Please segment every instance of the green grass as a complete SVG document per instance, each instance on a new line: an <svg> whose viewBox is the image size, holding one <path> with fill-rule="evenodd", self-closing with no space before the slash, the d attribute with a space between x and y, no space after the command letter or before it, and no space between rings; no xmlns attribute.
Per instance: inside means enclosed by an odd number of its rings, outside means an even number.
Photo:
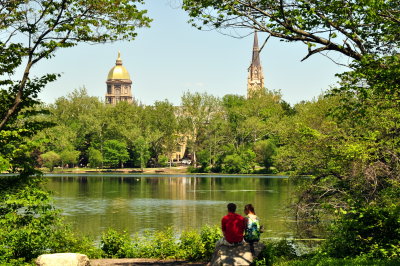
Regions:
<svg viewBox="0 0 400 266"><path fill-rule="evenodd" d="M276 266L305 266L396 266L400 265L400 259L388 260L384 260L370 259L362 257L358 257L353 259L349 258L344 259L330 258L310 259L300 260L278 261L272 265Z"/></svg>

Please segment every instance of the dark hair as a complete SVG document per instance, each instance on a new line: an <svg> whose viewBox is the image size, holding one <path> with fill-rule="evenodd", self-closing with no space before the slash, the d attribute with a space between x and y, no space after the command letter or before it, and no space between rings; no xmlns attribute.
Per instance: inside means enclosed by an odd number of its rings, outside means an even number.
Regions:
<svg viewBox="0 0 400 266"><path fill-rule="evenodd" d="M236 210L236 204L232 203L229 203L227 206L228 211L231 212L235 212Z"/></svg>
<svg viewBox="0 0 400 266"><path fill-rule="evenodd" d="M244 210L250 212L254 213L255 215L254 206L253 208L252 204L249 204L245 205L245 206Z"/></svg>

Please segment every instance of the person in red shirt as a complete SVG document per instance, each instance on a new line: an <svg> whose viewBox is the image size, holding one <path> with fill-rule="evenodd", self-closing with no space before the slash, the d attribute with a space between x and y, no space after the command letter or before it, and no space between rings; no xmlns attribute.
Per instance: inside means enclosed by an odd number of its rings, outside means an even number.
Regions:
<svg viewBox="0 0 400 266"><path fill-rule="evenodd" d="M220 243L220 244L229 245L235 245L243 243L243 238L245 227L246 226L244 217L240 215L235 213L236 209L236 205L233 203L229 203L227 206L228 210L228 214L223 217L221 222L224 238Z"/></svg>

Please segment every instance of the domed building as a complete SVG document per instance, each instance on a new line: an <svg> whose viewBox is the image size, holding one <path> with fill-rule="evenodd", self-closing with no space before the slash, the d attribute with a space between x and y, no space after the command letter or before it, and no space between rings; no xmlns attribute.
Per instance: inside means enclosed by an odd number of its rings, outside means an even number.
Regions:
<svg viewBox="0 0 400 266"><path fill-rule="evenodd" d="M106 83L107 85L107 92L105 98L107 104L116 104L121 101L125 101L131 104L133 99L131 89L132 81L130 77L129 73L126 68L122 65L122 61L120 57L120 53L118 53L118 57L116 61L116 65L109 71Z"/></svg>

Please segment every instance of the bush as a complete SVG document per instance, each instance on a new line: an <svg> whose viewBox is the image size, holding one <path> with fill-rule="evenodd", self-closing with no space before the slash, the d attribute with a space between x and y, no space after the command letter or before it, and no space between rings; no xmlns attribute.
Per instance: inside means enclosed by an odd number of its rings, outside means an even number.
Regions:
<svg viewBox="0 0 400 266"><path fill-rule="evenodd" d="M204 253L202 257L202 259L206 261L211 259L211 257L214 251L216 242L223 236L221 230L219 226L208 226L206 225L201 228L200 236L202 242L204 246Z"/></svg>
<svg viewBox="0 0 400 266"><path fill-rule="evenodd" d="M122 258L129 257L128 254L131 253L132 247L131 240L127 232L124 232L120 233L113 229L108 229L108 231L102 235L101 240L101 249L107 257L116 258Z"/></svg>
<svg viewBox="0 0 400 266"><path fill-rule="evenodd" d="M177 258L177 254L179 249L179 246L174 235L172 228L169 228L164 231L158 232L155 233L155 237L154 241L155 245L155 257L160 258Z"/></svg>
<svg viewBox="0 0 400 266"><path fill-rule="evenodd" d="M183 231L178 240L172 228L168 228L163 231L157 231L155 232L147 231L141 236L136 235L131 239L126 232L120 233L112 229L103 234L101 241L101 247L106 257L115 257L119 258L126 257L151 258L168 259L183 259L191 261L209 261L214 251L216 241L222 237L219 227L204 226L199 233L193 230Z"/></svg>
<svg viewBox="0 0 400 266"><path fill-rule="evenodd" d="M169 160L167 156L163 155L159 155L158 160L158 166L163 167L165 167L169 165L168 162Z"/></svg>
<svg viewBox="0 0 400 266"><path fill-rule="evenodd" d="M396 258L400 257L400 205L396 204L392 204L385 206L371 205L346 212L343 212L342 217L333 223L329 237L322 247L322 250L330 256L340 258L357 256L365 254L372 258Z"/></svg>
<svg viewBox="0 0 400 266"><path fill-rule="evenodd" d="M195 231L183 231L179 240L180 240L179 249L180 249L179 256L180 257L187 260L192 261L198 261L202 259L205 249L204 245L201 240L201 236Z"/></svg>
<svg viewBox="0 0 400 266"><path fill-rule="evenodd" d="M225 157L222 162L222 170L224 173L235 174L233 173L247 174L252 173L255 167L255 163L254 161L256 156L254 152L252 150L248 149L247 150L243 150L238 153L230 154Z"/></svg>
<svg viewBox="0 0 400 266"><path fill-rule="evenodd" d="M298 257L295 250L293 242L285 239L275 242L264 242L265 246L264 248L254 262L254 265L260 266L263 265L274 265L279 260L283 261L292 260Z"/></svg>
<svg viewBox="0 0 400 266"><path fill-rule="evenodd" d="M137 235L132 239L131 252L129 257L150 258L156 258L165 259L178 258L180 253L179 250L179 245L176 238L172 228L168 228L163 231L159 231L153 232L149 231L145 231L141 237Z"/></svg>
<svg viewBox="0 0 400 266"><path fill-rule="evenodd" d="M0 259L1 265L13 264L20 265L26 262L30 262L38 256L47 253L70 252L81 252L90 256L101 256L101 252L93 244L93 242L87 239L76 237L72 232L69 226L65 224L58 211L53 208L49 194L41 188L42 181L40 177L36 176L30 176L25 181L22 176L12 176L0 178L0 188L8 187L8 190L3 190L1 196L2 203L0 206ZM6 185L11 181L15 186Z"/></svg>

